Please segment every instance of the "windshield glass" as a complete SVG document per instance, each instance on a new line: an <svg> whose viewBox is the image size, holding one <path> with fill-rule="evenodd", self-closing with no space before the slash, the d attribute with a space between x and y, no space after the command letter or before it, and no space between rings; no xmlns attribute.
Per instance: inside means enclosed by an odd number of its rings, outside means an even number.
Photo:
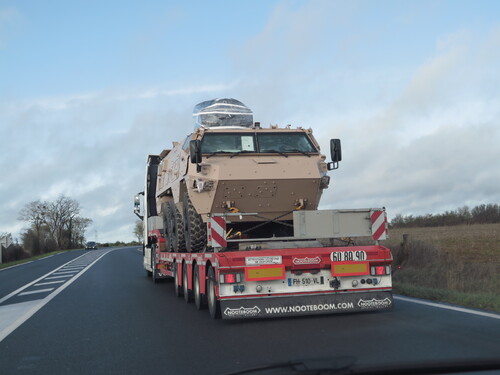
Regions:
<svg viewBox="0 0 500 375"><path fill-rule="evenodd" d="M257 134L257 138L260 152L315 152L317 151L305 133L269 133L267 134Z"/></svg>
<svg viewBox="0 0 500 375"><path fill-rule="evenodd" d="M256 152L254 138L253 134L222 134L207 134L203 137L202 144L202 153L227 152L238 152L243 151Z"/></svg>
<svg viewBox="0 0 500 375"><path fill-rule="evenodd" d="M211 133L205 134L202 140L202 153L227 152L242 152L240 151L265 153L274 152L287 152L291 153L298 152L318 152L305 133L290 132L288 133L269 133L265 134L261 133L254 134L248 133Z"/></svg>

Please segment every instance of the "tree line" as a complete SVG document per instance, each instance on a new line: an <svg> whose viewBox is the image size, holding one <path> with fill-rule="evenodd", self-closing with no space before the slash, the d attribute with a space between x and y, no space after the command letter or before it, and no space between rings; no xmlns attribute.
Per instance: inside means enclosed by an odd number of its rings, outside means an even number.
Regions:
<svg viewBox="0 0 500 375"><path fill-rule="evenodd" d="M91 219L80 216L81 207L78 201L62 195L54 201L42 201L38 200L27 203L20 212L18 219L29 223L30 227L21 234L22 247L31 255L37 255L56 250L64 250L83 247L85 240L85 232L88 226L92 223Z"/></svg>
<svg viewBox="0 0 500 375"><path fill-rule="evenodd" d="M424 227L428 227L477 224L496 223L500 223L500 205L496 204L481 204L470 209L467 205L453 210L438 214L428 214L415 216L411 215L404 216L400 214L396 215L390 223L391 228Z"/></svg>

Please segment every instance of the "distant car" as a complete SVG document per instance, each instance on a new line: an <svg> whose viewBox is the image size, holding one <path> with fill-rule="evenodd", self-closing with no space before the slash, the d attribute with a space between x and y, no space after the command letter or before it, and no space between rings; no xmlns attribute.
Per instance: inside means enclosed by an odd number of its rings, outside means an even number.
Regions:
<svg viewBox="0 0 500 375"><path fill-rule="evenodd" d="M85 249L96 249L98 248L96 243L92 241L88 242L87 241L87 245L86 243Z"/></svg>

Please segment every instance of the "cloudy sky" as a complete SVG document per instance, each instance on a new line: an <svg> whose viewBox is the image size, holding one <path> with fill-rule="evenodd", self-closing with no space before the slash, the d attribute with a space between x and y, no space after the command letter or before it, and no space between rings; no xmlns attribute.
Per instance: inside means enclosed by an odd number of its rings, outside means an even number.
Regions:
<svg viewBox="0 0 500 375"><path fill-rule="evenodd" d="M322 208L387 207L389 215L436 213L466 205L500 202L500 1L255 1L106 1L76 0L16 1L0 0L0 232L11 232L16 238L26 225L16 219L21 208L31 200L54 200L62 193L81 202L83 215L94 220L86 238L102 241L133 240L132 197L142 189L146 156L169 147L192 130L191 110L196 103L218 97L235 97L249 106L260 123L312 127L326 153L330 137L342 139L343 159L340 169L332 173L333 182L323 197Z"/></svg>

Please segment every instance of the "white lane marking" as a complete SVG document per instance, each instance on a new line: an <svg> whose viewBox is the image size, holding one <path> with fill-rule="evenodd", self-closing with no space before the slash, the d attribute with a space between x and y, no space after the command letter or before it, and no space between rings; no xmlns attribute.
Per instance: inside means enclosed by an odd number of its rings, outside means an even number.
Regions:
<svg viewBox="0 0 500 375"><path fill-rule="evenodd" d="M82 255L74 259L51 271L37 279L32 282L25 285L7 295L0 299L0 304L6 300L19 293L26 289L32 285L44 279L48 276L67 265L75 260L80 258L87 254L82 254Z"/></svg>
<svg viewBox="0 0 500 375"><path fill-rule="evenodd" d="M46 288L48 289L43 289L31 291L23 292L17 295L20 296L29 295L33 294L49 292L55 289L53 288Z"/></svg>
<svg viewBox="0 0 500 375"><path fill-rule="evenodd" d="M104 256L115 249L110 249L101 255L71 279L44 298L39 300L30 302L24 306L23 303L15 304L14 308L10 305L4 306L0 306L0 322L4 322L0 326L1 329L0 334L0 343L4 339L17 328L25 322L39 310L75 281L87 271ZM0 303L9 297L16 294L20 291L25 289L43 278L42 277L10 294L10 295L3 298ZM17 305L23 305L21 310L20 308L16 309ZM13 308L17 313L13 314L12 313ZM77 258L78 259L87 254L84 254ZM10 320L6 319L10 316ZM58 268L58 269L63 267L64 265Z"/></svg>
<svg viewBox="0 0 500 375"><path fill-rule="evenodd" d="M11 305L2 306L0 309L0 332L2 332L8 328L12 321L16 321L21 313L26 310L30 310L35 305L39 303L39 299L34 301L29 301Z"/></svg>
<svg viewBox="0 0 500 375"><path fill-rule="evenodd" d="M71 275L63 275L61 276L55 276L47 277L44 279L49 280L63 278L67 278L73 276Z"/></svg>
<svg viewBox="0 0 500 375"><path fill-rule="evenodd" d="M395 299L415 303L434 307L451 310L481 316L497 319L500 319L500 314L478 311L466 308L461 307L442 304L440 303L406 297L400 296L399 295L392 297Z"/></svg>
<svg viewBox="0 0 500 375"><path fill-rule="evenodd" d="M80 271L61 271L63 272L58 271L57 273L54 273L54 276L62 275L66 275L67 274L72 275L77 273Z"/></svg>
<svg viewBox="0 0 500 375"><path fill-rule="evenodd" d="M59 280L57 281L44 282L40 283L34 284L34 286L38 286L49 285L63 283L67 280Z"/></svg>
<svg viewBox="0 0 500 375"><path fill-rule="evenodd" d="M13 268L25 265L33 262L34 261L30 261L23 263L7 267L0 269L0 271L2 271Z"/></svg>

